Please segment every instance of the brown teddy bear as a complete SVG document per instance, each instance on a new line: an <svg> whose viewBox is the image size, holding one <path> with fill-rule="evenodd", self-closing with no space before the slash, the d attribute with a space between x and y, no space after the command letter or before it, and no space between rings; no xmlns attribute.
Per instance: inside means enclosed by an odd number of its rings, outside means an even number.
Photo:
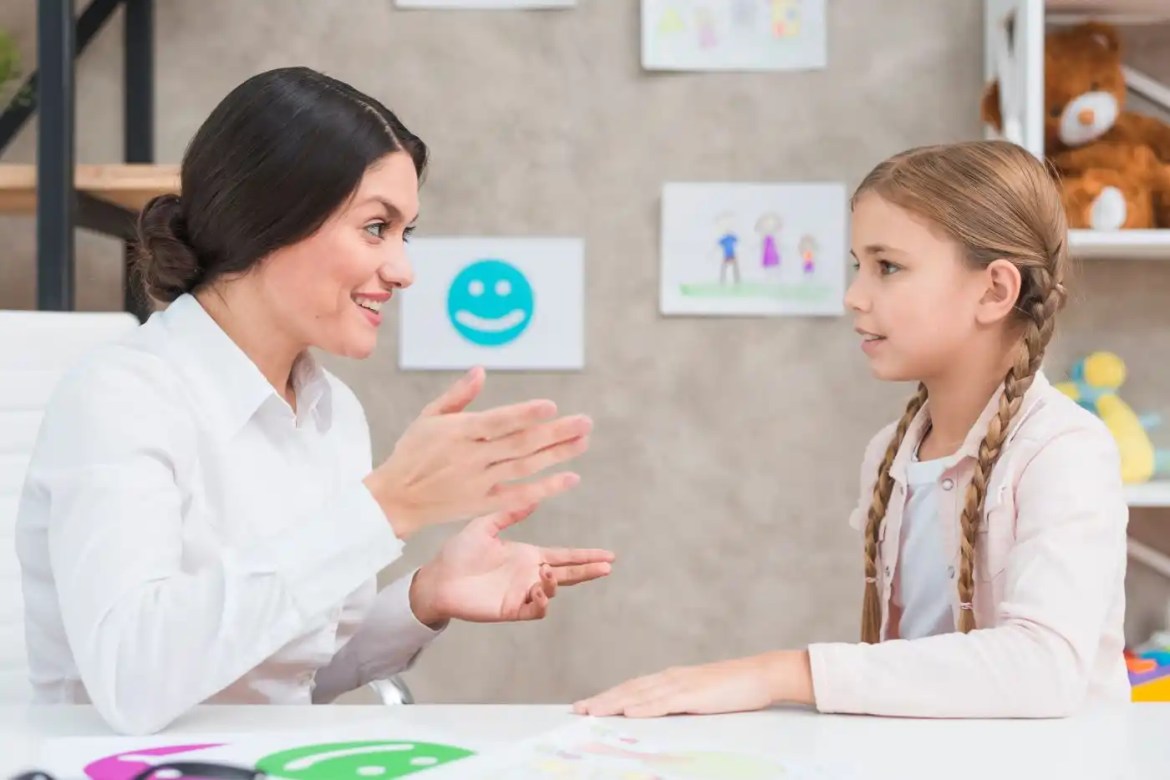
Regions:
<svg viewBox="0 0 1170 780"><path fill-rule="evenodd" d="M1060 177L1070 227L1104 230L1170 227L1170 125L1156 118L1125 110L1126 86L1123 72L1121 39L1115 26L1099 22L1088 22L1048 33L1045 48L1045 154ZM982 120L1001 131L999 86L997 80L985 88L981 109Z"/></svg>

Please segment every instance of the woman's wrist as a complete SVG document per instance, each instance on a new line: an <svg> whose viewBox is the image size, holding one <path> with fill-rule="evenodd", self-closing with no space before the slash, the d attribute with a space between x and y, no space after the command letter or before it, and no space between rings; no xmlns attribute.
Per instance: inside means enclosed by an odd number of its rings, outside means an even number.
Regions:
<svg viewBox="0 0 1170 780"><path fill-rule="evenodd" d="M416 571L412 579L409 591L409 599L411 611L419 622L434 630L439 630L451 617L443 610L437 597L438 589L432 574L432 568L430 564L425 564Z"/></svg>
<svg viewBox="0 0 1170 780"><path fill-rule="evenodd" d="M414 514L407 509L405 502L399 500L394 490L383 484L376 472L369 475L362 481L382 511L396 536L400 539L405 540L416 533L419 528L419 524L416 520Z"/></svg>

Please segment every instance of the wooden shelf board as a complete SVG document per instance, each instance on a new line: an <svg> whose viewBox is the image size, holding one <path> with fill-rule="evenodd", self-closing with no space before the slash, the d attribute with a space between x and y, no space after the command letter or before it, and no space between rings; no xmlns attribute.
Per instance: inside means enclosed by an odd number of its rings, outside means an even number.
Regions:
<svg viewBox="0 0 1170 780"><path fill-rule="evenodd" d="M1165 507L1170 508L1170 481L1155 481L1147 483L1128 485L1126 489L1128 503L1132 507Z"/></svg>
<svg viewBox="0 0 1170 780"><path fill-rule="evenodd" d="M148 201L157 195L179 191L179 166L147 164L82 164L75 167L75 188L95 197L136 212ZM36 169L35 165L0 164L0 213L34 213L36 205Z"/></svg>
<svg viewBox="0 0 1170 780"><path fill-rule="evenodd" d="M1071 17L1089 17L1125 23L1147 21L1170 20L1170 5L1164 0L1046 0L1045 9L1047 14Z"/></svg>

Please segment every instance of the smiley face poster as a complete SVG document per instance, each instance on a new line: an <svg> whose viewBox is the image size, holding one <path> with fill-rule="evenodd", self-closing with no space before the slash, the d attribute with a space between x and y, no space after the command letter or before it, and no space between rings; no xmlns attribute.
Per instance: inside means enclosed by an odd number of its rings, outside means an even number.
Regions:
<svg viewBox="0 0 1170 780"><path fill-rule="evenodd" d="M401 369L459 370L478 365L497 370L579 370L584 362L583 242L575 238L418 238L406 247L415 273L415 283L400 294L399 361Z"/></svg>

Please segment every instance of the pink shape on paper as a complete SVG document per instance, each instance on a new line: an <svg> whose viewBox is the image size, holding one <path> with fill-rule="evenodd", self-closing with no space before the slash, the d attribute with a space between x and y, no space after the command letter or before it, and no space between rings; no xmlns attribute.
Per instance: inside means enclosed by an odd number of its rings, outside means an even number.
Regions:
<svg viewBox="0 0 1170 780"><path fill-rule="evenodd" d="M83 771L90 780L131 780L139 774L153 766L171 761L169 757L185 753L220 746L221 742L216 744L199 744L166 746L127 751L99 759L88 764ZM156 757L164 760L149 760Z"/></svg>

